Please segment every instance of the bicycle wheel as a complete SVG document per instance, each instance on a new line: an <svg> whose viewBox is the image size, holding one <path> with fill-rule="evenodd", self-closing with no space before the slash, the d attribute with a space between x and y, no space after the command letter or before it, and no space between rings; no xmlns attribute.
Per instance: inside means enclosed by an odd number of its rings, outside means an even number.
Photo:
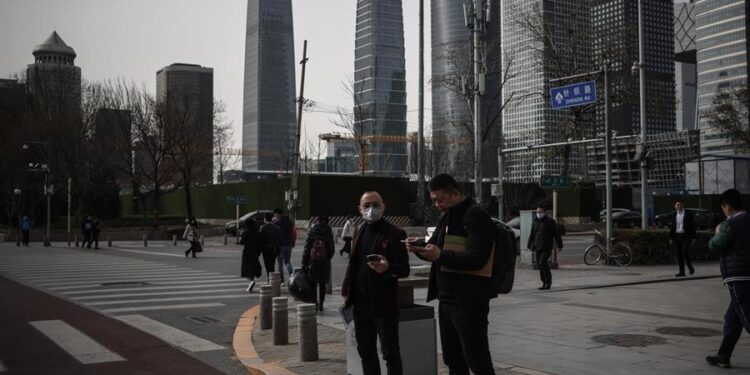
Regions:
<svg viewBox="0 0 750 375"><path fill-rule="evenodd" d="M612 257L618 266L629 266L632 262L633 259L632 250L629 246L622 242L614 245L612 249Z"/></svg>
<svg viewBox="0 0 750 375"><path fill-rule="evenodd" d="M602 250L597 246L593 244L586 248L584 255L584 263L587 265L593 265L597 264L600 260L602 256Z"/></svg>

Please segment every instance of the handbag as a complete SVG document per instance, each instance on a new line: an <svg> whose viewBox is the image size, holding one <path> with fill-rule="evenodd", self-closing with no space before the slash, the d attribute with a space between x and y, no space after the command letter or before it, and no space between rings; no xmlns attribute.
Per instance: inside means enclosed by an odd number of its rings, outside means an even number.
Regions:
<svg viewBox="0 0 750 375"><path fill-rule="evenodd" d="M195 241L193 245L194 250L197 254L197 252L202 252L203 250L201 243L199 241Z"/></svg>
<svg viewBox="0 0 750 375"><path fill-rule="evenodd" d="M351 306L346 306L344 303L339 309L339 313L345 325L348 325L353 319L353 305Z"/></svg>

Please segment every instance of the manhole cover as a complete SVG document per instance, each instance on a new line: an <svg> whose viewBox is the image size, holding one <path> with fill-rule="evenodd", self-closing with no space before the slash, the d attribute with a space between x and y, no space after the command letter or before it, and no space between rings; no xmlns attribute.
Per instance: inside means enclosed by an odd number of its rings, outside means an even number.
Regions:
<svg viewBox="0 0 750 375"><path fill-rule="evenodd" d="M139 286L150 285L149 283L145 282L108 282L110 283L105 283L99 284L102 286Z"/></svg>
<svg viewBox="0 0 750 375"><path fill-rule="evenodd" d="M592 341L602 344L625 347L643 347L653 345L662 344L666 342L666 339L656 336L632 334L609 334L607 335L601 335L592 337Z"/></svg>
<svg viewBox="0 0 750 375"><path fill-rule="evenodd" d="M195 317L187 317L187 319L196 322L203 324L208 323L221 323L222 321L218 319L208 316L199 316Z"/></svg>
<svg viewBox="0 0 750 375"><path fill-rule="evenodd" d="M661 327L655 330L658 333L666 335L684 336L697 337L702 337L721 336L722 332L718 330L708 328L696 327Z"/></svg>

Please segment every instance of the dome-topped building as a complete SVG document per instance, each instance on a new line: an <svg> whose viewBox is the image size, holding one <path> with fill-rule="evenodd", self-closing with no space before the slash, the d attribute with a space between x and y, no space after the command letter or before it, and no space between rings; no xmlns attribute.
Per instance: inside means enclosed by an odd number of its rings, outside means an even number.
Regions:
<svg viewBox="0 0 750 375"><path fill-rule="evenodd" d="M45 41L35 47L33 51L34 63L27 66L27 89L40 105L47 106L51 113L64 114L76 114L80 112L81 96L81 68L74 65L74 61L77 55L73 48L67 45L56 31L53 31Z"/></svg>
<svg viewBox="0 0 750 375"><path fill-rule="evenodd" d="M70 65L74 65L74 60L76 56L74 49L67 45L55 30L51 35L41 44L36 46L33 52L35 59L35 63L53 63Z"/></svg>

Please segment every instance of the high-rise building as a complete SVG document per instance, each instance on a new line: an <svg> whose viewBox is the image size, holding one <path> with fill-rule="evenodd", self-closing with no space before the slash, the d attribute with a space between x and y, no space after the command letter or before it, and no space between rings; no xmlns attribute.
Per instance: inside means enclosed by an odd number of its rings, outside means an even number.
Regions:
<svg viewBox="0 0 750 375"><path fill-rule="evenodd" d="M292 4L291 0L248 0L246 32L244 86L242 145L248 152L243 158L242 169L246 171L269 171L290 170L292 166L294 139L296 131L294 37L293 31Z"/></svg>
<svg viewBox="0 0 750 375"><path fill-rule="evenodd" d="M45 112L51 114L55 121L65 121L68 116L76 116L80 113L81 105L81 68L74 65L76 54L73 48L67 45L54 30L51 35L41 44L36 46L33 52L35 63L27 65L27 88L37 104L46 108Z"/></svg>
<svg viewBox="0 0 750 375"><path fill-rule="evenodd" d="M164 104L168 123L175 126L168 126L166 130L178 132L180 134L165 134L171 139L183 145L189 145L189 152L191 156L196 156L195 162L188 162L196 168L192 173L193 184L210 184L213 180L213 69L192 64L175 63L161 69L156 74L156 96L158 101ZM187 151L188 147L182 146Z"/></svg>
<svg viewBox="0 0 750 375"><path fill-rule="evenodd" d="M465 97L460 82L472 82L474 73L471 33L465 23L463 1L447 0L431 0L432 81L432 138L436 153L442 160L435 161L441 164L441 169L457 177L473 178L473 168L467 168L467 163L473 161L473 120L471 102ZM502 105L501 86L501 77L500 0L490 0L490 21L484 35L486 50L485 56L486 66L485 94L482 98L482 117L483 127L489 129L488 139L483 145L484 163L483 177L497 176L496 149L498 145L502 120L500 113Z"/></svg>
<svg viewBox="0 0 750 375"><path fill-rule="evenodd" d="M697 43L698 97L698 108L699 114L698 127L701 131L701 153L730 155L735 153L735 149L726 135L718 132L711 128L705 115L711 108L715 97L723 90L742 84L748 85L748 30L750 2L741 0L706 0L695 2L696 39ZM750 121L747 117L744 121Z"/></svg>
<svg viewBox="0 0 750 375"><path fill-rule="evenodd" d="M696 52L697 46L696 40L695 5L692 0L688 2L675 2L674 9L675 83L676 107L676 130L691 130L696 128L697 72Z"/></svg>
<svg viewBox="0 0 750 375"><path fill-rule="evenodd" d="M405 142L382 142L377 140L377 136L398 136L406 138L406 89L403 14L401 0L358 0L356 30L353 92L354 96L354 128L361 129L364 136L373 136L373 140L368 146L366 156L366 173L373 174L400 175L406 172L407 155Z"/></svg>

